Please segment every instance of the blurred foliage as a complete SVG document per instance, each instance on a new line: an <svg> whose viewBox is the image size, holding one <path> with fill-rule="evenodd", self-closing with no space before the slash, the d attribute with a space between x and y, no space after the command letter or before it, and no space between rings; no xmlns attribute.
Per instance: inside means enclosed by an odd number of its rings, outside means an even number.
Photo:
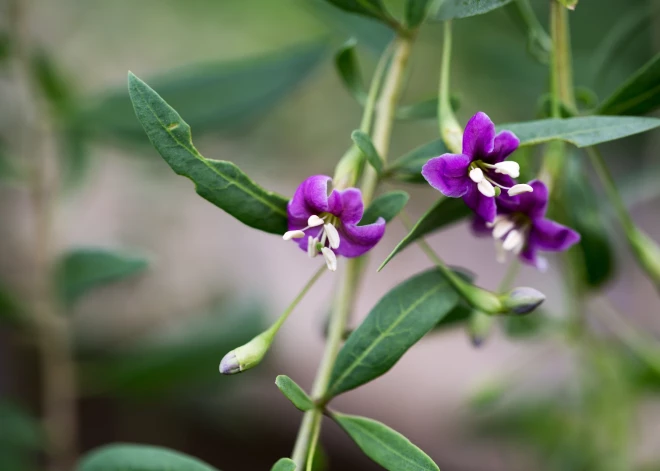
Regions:
<svg viewBox="0 0 660 471"><path fill-rule="evenodd" d="M35 469L33 461L33 453L43 450L44 438L38 420L33 417L18 404L5 400L0 399L0 463L3 469L10 471L30 471Z"/></svg>

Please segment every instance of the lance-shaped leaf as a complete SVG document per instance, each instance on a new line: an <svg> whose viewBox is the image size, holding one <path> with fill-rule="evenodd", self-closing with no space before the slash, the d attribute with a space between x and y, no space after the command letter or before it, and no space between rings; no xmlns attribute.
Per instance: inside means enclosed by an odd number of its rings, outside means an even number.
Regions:
<svg viewBox="0 0 660 471"><path fill-rule="evenodd" d="M145 258L131 254L103 248L93 248L76 248L64 254L57 263L56 272L56 281L61 298L69 306L92 289L99 286L113 282L138 274L147 268L148 263Z"/></svg>
<svg viewBox="0 0 660 471"><path fill-rule="evenodd" d="M374 223L379 217L383 217L387 223L399 214L409 199L409 195L404 191L400 190L396 190L381 195L375 199L372 202L365 212L359 224L360 225L366 225Z"/></svg>
<svg viewBox="0 0 660 471"><path fill-rule="evenodd" d="M287 231L287 199L263 189L254 182L234 164L230 162L207 159L201 155L193 145L190 126L152 89L133 74L129 72L129 92L137 116L152 143L164 159L177 174L187 177L194 182L198 194L248 226L267 232L281 234Z"/></svg>
<svg viewBox="0 0 660 471"><path fill-rule="evenodd" d="M370 137L364 132L360 130L354 130L350 137L366 158L370 165L375 169L378 174L381 174L383 169L383 162Z"/></svg>
<svg viewBox="0 0 660 471"><path fill-rule="evenodd" d="M387 24L393 24L393 20L388 13L382 1L380 0L325 0L329 3L345 11L362 15L377 19Z"/></svg>
<svg viewBox="0 0 660 471"><path fill-rule="evenodd" d="M497 127L498 131L503 130L512 131L520 140L520 146L535 145L554 140L562 140L580 147L585 147L619 139L651 130L660 127L660 119L641 117L590 116L561 119L548 119L518 123L504 124Z"/></svg>
<svg viewBox="0 0 660 471"><path fill-rule="evenodd" d="M395 161L386 170L386 174L391 176L399 180L411 182L427 182L421 174L422 167L429 159L449 152L445 144L441 139L437 139L419 147L406 154Z"/></svg>
<svg viewBox="0 0 660 471"><path fill-rule="evenodd" d="M76 467L77 471L172 471L218 471L217 469L195 458L179 452L165 448L154 446L131 444L111 444L92 451L82 458Z"/></svg>
<svg viewBox="0 0 660 471"><path fill-rule="evenodd" d="M288 399L293 403L295 407L304 412L314 408L314 403L301 387L286 375L279 375L276 379L275 383L280 390L284 395Z"/></svg>
<svg viewBox="0 0 660 471"><path fill-rule="evenodd" d="M513 0L445 0L440 3L440 7L436 13L431 15L434 20L445 21L457 18L462 18L474 16L487 13L493 10L505 6Z"/></svg>
<svg viewBox="0 0 660 471"><path fill-rule="evenodd" d="M425 20L432 0L406 0L405 9L405 13L406 25L410 28L416 28Z"/></svg>
<svg viewBox="0 0 660 471"><path fill-rule="evenodd" d="M410 348L438 323L457 303L458 296L438 270L433 269L417 275L403 282L387 293L371 311L365 320L349 337L339 353L331 377L327 396L332 397L366 383L387 372L401 357Z"/></svg>
<svg viewBox="0 0 660 471"><path fill-rule="evenodd" d="M362 417L337 413L333 413L332 417L363 451L367 456L387 470L394 471L439 471L438 467L428 455L398 432L375 420Z"/></svg>
<svg viewBox="0 0 660 471"><path fill-rule="evenodd" d="M282 458L275 463L275 464L271 469L271 471L296 471L296 465L294 461L289 458Z"/></svg>
<svg viewBox="0 0 660 471"><path fill-rule="evenodd" d="M465 205L462 199L454 198L445 198L443 197L434 204L417 222L410 231L397 245L380 266L378 270L382 270L389 261L409 245L419 239L440 229L457 222L465 218L471 214L471 210Z"/></svg>
<svg viewBox="0 0 660 471"><path fill-rule="evenodd" d="M203 133L224 131L260 118L291 92L295 90L323 59L327 51L327 44L323 42L313 42L285 50L237 60L190 65L164 74L153 76L149 81L172 107L184 116L189 125L193 127L198 136ZM132 143L143 142L143 129L133 118L133 113L126 88L114 90L95 100L79 114L78 121L98 134L126 140Z"/></svg>
<svg viewBox="0 0 660 471"><path fill-rule="evenodd" d="M603 101L597 110L595 114L614 115L641 115L651 112L660 107L660 54L658 54L640 69L627 81L609 97Z"/></svg>
<svg viewBox="0 0 660 471"><path fill-rule="evenodd" d="M361 74L357 54L357 41L352 38L347 41L337 52L335 56L335 66L340 77L345 86L358 103L363 104L366 100L367 94Z"/></svg>

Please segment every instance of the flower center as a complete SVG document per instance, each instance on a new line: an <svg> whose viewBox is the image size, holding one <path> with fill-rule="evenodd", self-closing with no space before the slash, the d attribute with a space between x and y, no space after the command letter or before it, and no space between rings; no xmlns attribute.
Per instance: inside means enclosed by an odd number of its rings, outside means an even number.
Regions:
<svg viewBox="0 0 660 471"><path fill-rule="evenodd" d="M486 163L481 160L476 160L471 163L468 169L470 179L477 184L477 188L484 196L491 197L495 197L500 195L502 189L507 190L509 196L514 196L526 192L533 192L532 187L526 184L517 184L511 187L503 186L493 179L493 174L501 174L509 176L513 178L518 178L520 173L520 168L518 163L511 161L505 161L494 164L490 164Z"/></svg>
<svg viewBox="0 0 660 471"><path fill-rule="evenodd" d="M309 257L313 258L320 252L323 256L329 270L336 271L337 265L337 260L336 255L333 250L338 248L340 244L340 238L336 227L340 222L336 216L328 213L323 213L320 215L313 215L308 218L308 224L304 229L288 231L282 236L284 240L298 239L306 236L305 231L318 226L323 226L320 233L315 237L307 235L307 252Z"/></svg>
<svg viewBox="0 0 660 471"><path fill-rule="evenodd" d="M492 228L492 234L495 241L497 256L497 260L502 263L506 261L506 253L510 252L517 255L525 248L529 232L531 226L531 222L527 216L521 213L515 213L507 215L498 215L492 223L487 223L487 227Z"/></svg>

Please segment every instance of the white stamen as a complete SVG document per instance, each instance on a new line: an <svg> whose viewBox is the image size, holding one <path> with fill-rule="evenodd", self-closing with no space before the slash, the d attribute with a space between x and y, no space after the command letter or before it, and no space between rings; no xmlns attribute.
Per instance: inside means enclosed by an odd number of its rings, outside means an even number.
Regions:
<svg viewBox="0 0 660 471"><path fill-rule="evenodd" d="M301 230L291 230L293 231L288 231L284 234L282 238L287 241L292 239L296 239L303 238L305 235L303 231Z"/></svg>
<svg viewBox="0 0 660 471"><path fill-rule="evenodd" d="M484 196L489 197L494 197L495 195L495 190L493 186L489 181L484 179L477 184L478 189Z"/></svg>
<svg viewBox="0 0 660 471"><path fill-rule="evenodd" d="M310 258L314 258L317 254L317 250L316 245L319 241L317 239L312 237L313 236L308 236L308 242L307 251L308 255Z"/></svg>
<svg viewBox="0 0 660 471"><path fill-rule="evenodd" d="M308 218L308 227L316 227L321 225L325 223L324 222L323 219L316 215L313 215Z"/></svg>
<svg viewBox="0 0 660 471"><path fill-rule="evenodd" d="M500 239L506 235L509 231L513 229L515 225L513 221L506 219L502 219L494 224L494 226L492 234L495 239Z"/></svg>
<svg viewBox="0 0 660 471"><path fill-rule="evenodd" d="M473 169L469 172L469 176L473 182L478 183L482 182L484 180L484 176L483 171L479 168L478 167Z"/></svg>
<svg viewBox="0 0 660 471"><path fill-rule="evenodd" d="M493 165L495 169L495 173L498 173L510 176L513 178L518 178L520 174L520 167L518 163L513 161L503 161L505 162L500 162Z"/></svg>
<svg viewBox="0 0 660 471"><path fill-rule="evenodd" d="M524 243L524 238L523 234L519 231L513 228L507 235L503 242L502 248L506 251L514 251L519 249L519 247L521 248Z"/></svg>
<svg viewBox="0 0 660 471"><path fill-rule="evenodd" d="M503 244L501 240L497 239L495 241L496 256L496 260L500 263L505 263L506 261L506 253L504 249L503 248Z"/></svg>
<svg viewBox="0 0 660 471"><path fill-rule="evenodd" d="M511 196L515 196L522 193L529 192L533 192L533 188L530 185L526 184L516 184L508 190L508 195Z"/></svg>
<svg viewBox="0 0 660 471"><path fill-rule="evenodd" d="M337 260L336 256L333 251L329 248L324 246L321 250L327 266L329 270L334 272L337 268Z"/></svg>
<svg viewBox="0 0 660 471"><path fill-rule="evenodd" d="M340 238L337 230L333 224L329 223L324 224L324 228L329 244L332 249L337 249L340 244Z"/></svg>
<svg viewBox="0 0 660 471"><path fill-rule="evenodd" d="M489 228L493 228L497 223L502 221L502 220L506 219L506 217L501 215L497 215L494 220L493 222L486 222L486 227Z"/></svg>

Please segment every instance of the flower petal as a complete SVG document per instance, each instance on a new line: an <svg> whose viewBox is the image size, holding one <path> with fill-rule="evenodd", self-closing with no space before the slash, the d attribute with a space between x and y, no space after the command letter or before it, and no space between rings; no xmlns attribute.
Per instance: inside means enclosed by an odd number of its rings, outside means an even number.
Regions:
<svg viewBox="0 0 660 471"><path fill-rule="evenodd" d="M386 225L384 218L379 218L375 223L367 225L360 226L349 224L342 224L338 229L340 234L341 244L335 251L338 255L350 258L362 255L368 251L376 245L384 235Z"/></svg>
<svg viewBox="0 0 660 471"><path fill-rule="evenodd" d="M293 239L296 244L300 247L300 249L306 252L308 251L308 240L309 236L319 238L323 229L323 225L318 227L311 228L305 231L305 237L298 239Z"/></svg>
<svg viewBox="0 0 660 471"><path fill-rule="evenodd" d="M544 183L538 180L535 180L529 183L533 190L532 192L527 192L511 197L503 193L498 202L500 208L507 213L518 212L524 213L533 220L543 218L546 213L549 195L548 190Z"/></svg>
<svg viewBox="0 0 660 471"><path fill-rule="evenodd" d="M331 210L334 215L338 216L342 223L343 224L357 224L362 218L364 211L364 206L361 191L356 188L349 188L340 192L339 192L341 200L342 210L338 214Z"/></svg>
<svg viewBox="0 0 660 471"><path fill-rule="evenodd" d="M477 188L477 184L472 184L467 192L463 197L465 202L476 214L487 222L493 222L497 213L495 198L484 196Z"/></svg>
<svg viewBox="0 0 660 471"><path fill-rule="evenodd" d="M331 177L323 175L316 175L308 178L301 183L297 189L287 207L289 219L289 230L300 229L307 225L307 219L312 215L328 211L328 199L327 190L328 182L332 180Z"/></svg>
<svg viewBox="0 0 660 471"><path fill-rule="evenodd" d="M529 235L529 245L541 250L548 251L563 251L580 241L580 235L572 229L549 219L535 219Z"/></svg>
<svg viewBox="0 0 660 471"><path fill-rule="evenodd" d="M483 159L492 153L494 148L495 128L494 124L486 114L482 112L478 112L470 119L465 128L463 139L463 154L467 155L473 160Z"/></svg>
<svg viewBox="0 0 660 471"><path fill-rule="evenodd" d="M467 155L459 154L444 154L440 156L431 159L422 167L422 174L432 187L438 190L447 197L462 197L468 190L472 183L468 175L468 168L471 160Z"/></svg>
<svg viewBox="0 0 660 471"><path fill-rule="evenodd" d="M517 149L520 141L512 132L506 130L497 134L494 139L493 151L481 159L486 162L492 164L498 163L503 161Z"/></svg>
<svg viewBox="0 0 660 471"><path fill-rule="evenodd" d="M478 237L491 237L493 229L484 219L475 214L471 222L471 229L474 235Z"/></svg>
<svg viewBox="0 0 660 471"><path fill-rule="evenodd" d="M519 258L525 263L535 267L542 272L546 271L547 267L547 261L545 258L538 255L536 248L528 244L522 252L520 253Z"/></svg>

